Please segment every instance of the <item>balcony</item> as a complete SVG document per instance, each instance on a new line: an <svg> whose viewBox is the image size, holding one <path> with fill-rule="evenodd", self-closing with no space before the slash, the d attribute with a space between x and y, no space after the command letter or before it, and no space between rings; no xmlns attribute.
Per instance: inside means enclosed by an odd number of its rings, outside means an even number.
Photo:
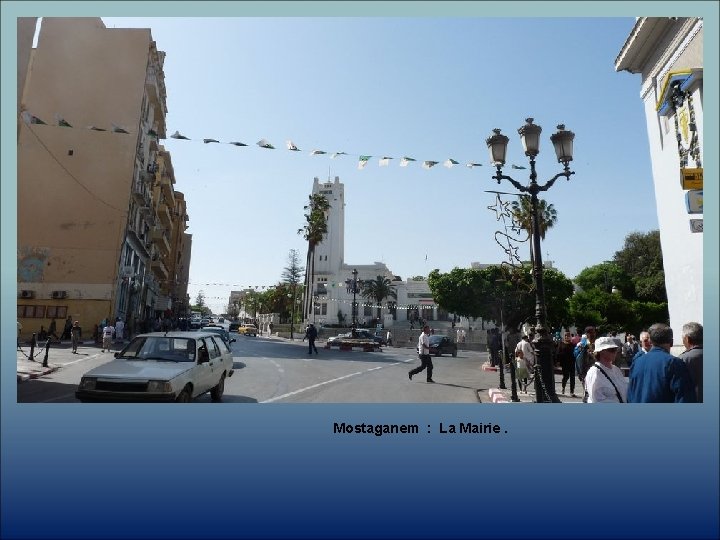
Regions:
<svg viewBox="0 0 720 540"><path fill-rule="evenodd" d="M151 239L156 245L161 253L169 255L171 248L167 236L163 231L159 229L154 229L151 234Z"/></svg>
<svg viewBox="0 0 720 540"><path fill-rule="evenodd" d="M168 206L165 202L161 202L157 208L157 214L161 222L165 228L170 229L172 226L172 219L170 210Z"/></svg>
<svg viewBox="0 0 720 540"><path fill-rule="evenodd" d="M167 280L168 276L168 270L164 263L162 259L158 257L154 257L151 261L151 269L155 274L156 277L161 281Z"/></svg>
<svg viewBox="0 0 720 540"><path fill-rule="evenodd" d="M165 199L171 207L175 207L175 199L174 190L172 186L172 181L170 176L165 172L163 172L160 177L160 185L162 194Z"/></svg>
<svg viewBox="0 0 720 540"><path fill-rule="evenodd" d="M148 196L147 192L142 184L135 182L137 183L133 183L132 192L132 196L135 202L141 207L147 205Z"/></svg>

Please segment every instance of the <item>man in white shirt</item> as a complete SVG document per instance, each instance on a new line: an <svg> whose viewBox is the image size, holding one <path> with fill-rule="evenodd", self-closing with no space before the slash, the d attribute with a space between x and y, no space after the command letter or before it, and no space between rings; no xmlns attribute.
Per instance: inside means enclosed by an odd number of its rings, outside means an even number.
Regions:
<svg viewBox="0 0 720 540"><path fill-rule="evenodd" d="M588 396L587 403L626 403L628 383L621 371L613 362L619 348L618 343L611 337L600 337L595 341L594 350L596 361L588 370L585 379L585 383Z"/></svg>
<svg viewBox="0 0 720 540"><path fill-rule="evenodd" d="M109 352L111 349L112 339L115 332L115 328L109 323L104 327L102 337L103 335L103 343L101 352L105 352L106 348Z"/></svg>
<svg viewBox="0 0 720 540"><path fill-rule="evenodd" d="M409 371L408 376L411 381L413 375L419 373L425 369L427 369L427 382L432 383L436 382L432 379L433 365L430 354L429 341L430 329L429 325L425 325L422 332L419 337L417 349L419 358L421 362L420 366Z"/></svg>

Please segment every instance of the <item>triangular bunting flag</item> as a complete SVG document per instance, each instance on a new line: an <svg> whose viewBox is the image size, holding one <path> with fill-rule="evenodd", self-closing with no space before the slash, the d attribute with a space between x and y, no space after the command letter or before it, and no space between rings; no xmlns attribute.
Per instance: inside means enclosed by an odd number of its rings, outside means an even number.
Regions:
<svg viewBox="0 0 720 540"><path fill-rule="evenodd" d="M320 150L314 150L309 154L312 155L322 155L327 153L327 152Z"/></svg>
<svg viewBox="0 0 720 540"><path fill-rule="evenodd" d="M402 167L406 167L407 166L409 162L413 162L417 160L416 159L408 157L403 157L400 163L401 168Z"/></svg>
<svg viewBox="0 0 720 540"><path fill-rule="evenodd" d="M360 170L364 169L368 162L371 156L361 156L363 155L359 156L358 169Z"/></svg>
<svg viewBox="0 0 720 540"><path fill-rule="evenodd" d="M379 166L388 166L391 159L394 159L391 157L384 156L386 157L382 157L379 161Z"/></svg>
<svg viewBox="0 0 720 540"><path fill-rule="evenodd" d="M111 124L111 131L116 133L120 133L129 134L129 132L122 127L114 124Z"/></svg>
<svg viewBox="0 0 720 540"><path fill-rule="evenodd" d="M172 138L176 139L189 140L189 138L185 136L180 134L176 129L175 133L172 134L171 137Z"/></svg>
<svg viewBox="0 0 720 540"><path fill-rule="evenodd" d="M470 168L482 166L482 165L483 164L470 162L465 165L469 168Z"/></svg>
<svg viewBox="0 0 720 540"><path fill-rule="evenodd" d="M452 168L453 166L458 164L459 162L451 158L450 158L444 162L443 165L448 168Z"/></svg>
<svg viewBox="0 0 720 540"><path fill-rule="evenodd" d="M256 143L259 147L269 149L275 149L275 147L265 139L262 139Z"/></svg>
<svg viewBox="0 0 720 540"><path fill-rule="evenodd" d="M347 155L347 153L342 151L340 152L336 152L330 157L334 159L335 158L338 156L343 155Z"/></svg>
<svg viewBox="0 0 720 540"><path fill-rule="evenodd" d="M248 146L247 144L240 142L231 142L228 144L234 145L240 147L244 146Z"/></svg>
<svg viewBox="0 0 720 540"><path fill-rule="evenodd" d="M286 141L287 149L291 151L300 151L300 150L291 140L287 140L289 141Z"/></svg>
<svg viewBox="0 0 720 540"><path fill-rule="evenodd" d="M219 143L219 141L215 139L204 138L203 141L205 144L212 143Z"/></svg>
<svg viewBox="0 0 720 540"><path fill-rule="evenodd" d="M511 165L512 169L516 169L523 170L527 168L524 166L520 166L513 164Z"/></svg>
<svg viewBox="0 0 720 540"><path fill-rule="evenodd" d="M108 130L92 125L87 127L87 129L96 131L100 131L104 132Z"/></svg>
<svg viewBox="0 0 720 540"><path fill-rule="evenodd" d="M429 169L438 163L437 161L424 161L422 165L422 168L430 170Z"/></svg>
<svg viewBox="0 0 720 540"><path fill-rule="evenodd" d="M57 125L63 127L72 127L63 117L58 114L55 114L55 118L57 122Z"/></svg>

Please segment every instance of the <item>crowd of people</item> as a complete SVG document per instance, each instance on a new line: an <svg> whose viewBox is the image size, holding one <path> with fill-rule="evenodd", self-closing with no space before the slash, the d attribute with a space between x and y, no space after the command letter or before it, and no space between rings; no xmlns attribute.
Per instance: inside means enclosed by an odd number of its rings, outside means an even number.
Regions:
<svg viewBox="0 0 720 540"><path fill-rule="evenodd" d="M553 361L562 368L561 388L564 396L569 383L570 397L576 397L576 378L580 383L583 394L583 401L589 403L686 403L703 402L702 385L703 327L700 323L690 322L682 326L682 342L685 349L677 358L670 353L673 343L673 330L667 325L660 322L639 333L637 342L633 334L626 333L624 343L615 332L599 337L594 326L587 326L581 336L566 331L561 340L557 334L554 340ZM532 343L534 336L532 331L518 340L513 349L516 365L516 377L522 390L527 391L528 377L533 371L537 357ZM492 360L496 345L492 342L489 347ZM512 338L512 333L508 338L508 346ZM628 372L626 378L623 368Z"/></svg>

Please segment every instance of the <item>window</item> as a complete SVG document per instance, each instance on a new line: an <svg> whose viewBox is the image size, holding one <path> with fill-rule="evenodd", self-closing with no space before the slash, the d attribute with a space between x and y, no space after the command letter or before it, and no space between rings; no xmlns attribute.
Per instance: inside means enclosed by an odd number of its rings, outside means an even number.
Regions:
<svg viewBox="0 0 720 540"><path fill-rule="evenodd" d="M67 306L47 306L46 318L52 318L65 319L67 316Z"/></svg>
<svg viewBox="0 0 720 540"><path fill-rule="evenodd" d="M17 318L45 318L45 314L46 306L34 305L17 305Z"/></svg>

